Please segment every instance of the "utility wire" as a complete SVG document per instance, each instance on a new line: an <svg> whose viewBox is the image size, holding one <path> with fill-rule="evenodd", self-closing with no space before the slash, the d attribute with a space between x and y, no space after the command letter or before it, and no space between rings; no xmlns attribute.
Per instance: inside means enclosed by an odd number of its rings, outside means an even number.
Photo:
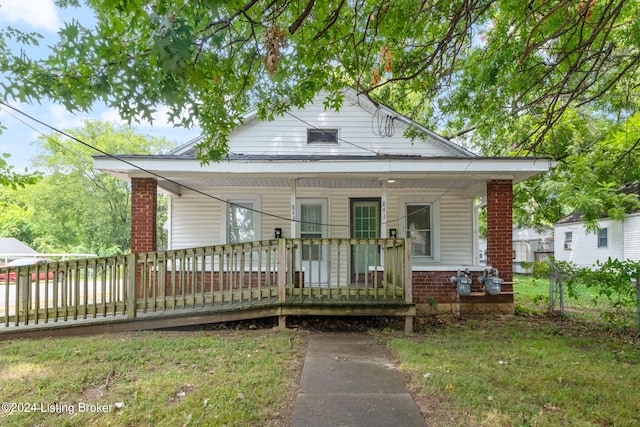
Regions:
<svg viewBox="0 0 640 427"><path fill-rule="evenodd" d="M239 207L253 212L259 214L285 221L303 224L342 228L350 228L354 225L322 223L303 221L297 219L287 218L282 216L228 201L197 189L180 183L172 179L142 167L134 163L119 156L113 155L78 138L66 132L46 123L19 109L0 99L0 106L4 106L51 130L83 145L103 155L128 165L133 168L155 177L191 191L229 206ZM426 206L412 213L415 214L427 209L433 204L445 197L450 192L459 186L454 184L433 201L424 204ZM7 111L13 117L50 141L57 144L58 143L49 136ZM408 217L408 215L404 215L379 223L382 225L397 222ZM342 141L353 146L373 153L379 155L375 151L362 147L339 138ZM294 118L311 127L315 127L306 121L291 113L286 113ZM468 170L472 163L470 158L464 171Z"/></svg>

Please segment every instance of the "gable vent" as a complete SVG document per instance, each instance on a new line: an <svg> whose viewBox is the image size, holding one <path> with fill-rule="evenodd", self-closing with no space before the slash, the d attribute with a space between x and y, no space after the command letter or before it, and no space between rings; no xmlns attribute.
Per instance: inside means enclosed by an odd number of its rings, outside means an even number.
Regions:
<svg viewBox="0 0 640 427"><path fill-rule="evenodd" d="M338 129L307 129L307 144L338 144Z"/></svg>

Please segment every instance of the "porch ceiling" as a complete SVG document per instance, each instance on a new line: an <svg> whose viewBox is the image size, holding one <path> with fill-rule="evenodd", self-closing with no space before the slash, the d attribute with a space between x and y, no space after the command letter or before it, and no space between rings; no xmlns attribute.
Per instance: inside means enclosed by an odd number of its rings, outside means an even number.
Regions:
<svg viewBox="0 0 640 427"><path fill-rule="evenodd" d="M158 184L162 187L166 184L178 184L184 187L203 187L207 186L226 187L283 187L290 188L293 179L296 186L300 188L379 188L386 184L386 188L466 188L480 182L485 183L486 179L457 179L439 177L429 178L406 178L398 176L394 178L375 177L361 178L329 177L325 178L281 178L259 177L197 177L177 178L170 181L158 180Z"/></svg>

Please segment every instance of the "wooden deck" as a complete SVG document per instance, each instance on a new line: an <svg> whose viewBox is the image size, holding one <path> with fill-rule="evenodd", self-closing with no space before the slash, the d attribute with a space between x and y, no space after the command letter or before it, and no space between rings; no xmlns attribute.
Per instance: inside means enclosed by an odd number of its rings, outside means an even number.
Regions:
<svg viewBox="0 0 640 427"><path fill-rule="evenodd" d="M277 316L281 327L286 326L286 315L305 315L404 316L407 331L411 330L415 308L411 300L410 259L404 239L346 240L319 239L315 241L304 241L297 239L280 239L271 241L180 250L106 258L68 261L38 266L15 267L0 271L0 326L0 339L53 335L83 334L173 327ZM368 272L353 283L353 275L346 267L352 251L362 247L378 251L384 264L380 266L368 266ZM327 267L320 265L321 260L303 259L303 245L317 245L327 257ZM325 277L313 273L321 271L326 270Z"/></svg>
<svg viewBox="0 0 640 427"><path fill-rule="evenodd" d="M279 317L282 327L286 327L286 316L399 316L412 319L415 314L415 305L396 300L375 299L371 297L345 298L335 298L311 296L291 296L281 303L277 297L264 298L260 300L248 300L241 302L229 302L225 304L215 304L207 303L200 306L174 307L164 310L139 310L133 319L121 309L103 314L96 315L90 310L80 307L76 313L67 313L66 321L63 316L56 320L37 321L33 318L26 320L13 321L8 325L0 325L0 340L15 338L20 338L90 334L175 327L272 317Z"/></svg>

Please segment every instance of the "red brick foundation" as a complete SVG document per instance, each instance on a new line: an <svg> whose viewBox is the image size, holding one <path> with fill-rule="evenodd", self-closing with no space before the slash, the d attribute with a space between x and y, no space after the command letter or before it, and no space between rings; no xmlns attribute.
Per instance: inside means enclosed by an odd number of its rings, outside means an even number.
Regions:
<svg viewBox="0 0 640 427"><path fill-rule="evenodd" d="M458 297L455 286L450 280L451 276L456 276L457 271L412 271L413 301L416 305L417 315L440 313L460 313L467 314L471 313L480 314L486 313L507 314L512 314L514 310L512 290L512 285L503 285L502 290L504 294L493 296L483 294L482 287L477 278L483 274L480 270L472 272L472 296Z"/></svg>

